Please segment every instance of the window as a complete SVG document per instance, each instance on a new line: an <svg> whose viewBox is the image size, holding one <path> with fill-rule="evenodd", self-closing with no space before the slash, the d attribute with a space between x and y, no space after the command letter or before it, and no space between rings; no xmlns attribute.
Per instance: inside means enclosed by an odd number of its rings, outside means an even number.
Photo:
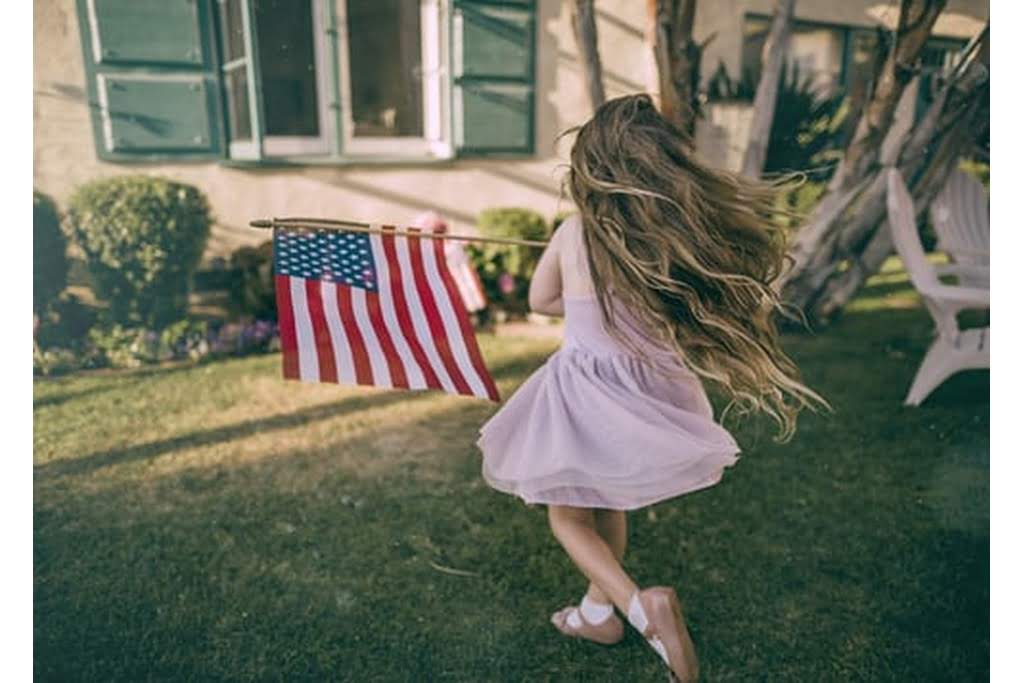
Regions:
<svg viewBox="0 0 1024 683"><path fill-rule="evenodd" d="M340 52L344 149L353 155L392 154L413 154L446 157L451 155L450 133L441 123L447 117L449 91L446 85L447 41L441 30L441 3L437 0L341 0L338 8L343 8Z"/></svg>
<svg viewBox="0 0 1024 683"><path fill-rule="evenodd" d="M324 155L329 153L329 108L327 100L326 32L323 26L323 0L218 0L223 89L227 116L230 156L237 158L258 158L262 154L267 156ZM258 82L261 89L258 97L255 88Z"/></svg>
<svg viewBox="0 0 1024 683"><path fill-rule="evenodd" d="M823 93L834 91L840 84L845 35L844 29L794 22L788 53L788 63L795 66L801 79L809 78L817 89ZM761 73L763 52L770 29L771 20L763 17L747 17L744 22L744 38L742 50L742 76L752 82L751 86L755 89Z"/></svg>
<svg viewBox="0 0 1024 683"><path fill-rule="evenodd" d="M536 0L157 0L76 0L91 115L98 157L110 161L158 161L168 159L324 162L374 159L380 161L451 158L456 155L521 155L533 152Z"/></svg>
<svg viewBox="0 0 1024 683"><path fill-rule="evenodd" d="M789 64L795 64L801 77L809 77L822 95L833 93L842 88L849 98L850 110L849 120L854 122L873 89L875 75L886 55L888 44L885 34L876 29L827 25L795 21L789 51ZM760 75L762 55L771 22L770 18L759 16L747 16L744 21L744 39L742 49L742 72L746 86L740 91L752 98ZM923 78L922 96L926 101L937 80L933 75L950 67L955 61L957 52L964 47L967 41L944 38L930 38L923 49L921 58Z"/></svg>

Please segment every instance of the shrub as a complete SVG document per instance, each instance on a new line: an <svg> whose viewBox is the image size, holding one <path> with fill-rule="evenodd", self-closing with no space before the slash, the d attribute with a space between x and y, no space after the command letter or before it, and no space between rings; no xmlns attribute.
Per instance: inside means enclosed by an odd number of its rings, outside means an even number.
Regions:
<svg viewBox="0 0 1024 683"><path fill-rule="evenodd" d="M528 311L527 297L529 282L542 250L535 247L484 243L470 245L467 250L480 276L489 301L496 302L509 313L524 314ZM550 233L547 222L541 215L528 209L512 208L487 209L479 215L477 224L483 236L536 240L546 240Z"/></svg>
<svg viewBox="0 0 1024 683"><path fill-rule="evenodd" d="M211 221L209 206L205 197L194 187L164 179L137 175L118 177L91 182L79 188L72 197L68 210L67 223L70 232L84 253L98 296L106 300L113 320L122 323L140 323L160 327L173 320L183 317L186 311L192 276L206 245Z"/></svg>
<svg viewBox="0 0 1024 683"><path fill-rule="evenodd" d="M97 319L95 311L81 302L75 295L64 294L51 303L49 311L40 317L36 340L43 349L72 345L84 340Z"/></svg>
<svg viewBox="0 0 1024 683"><path fill-rule="evenodd" d="M33 196L33 303L34 311L41 314L48 310L52 303L67 285L68 264L66 256L66 239L60 228L60 220L56 205L47 195L34 191Z"/></svg>
<svg viewBox="0 0 1024 683"><path fill-rule="evenodd" d="M243 247L235 251L230 258L230 266L238 272L238 284L231 292L231 300L236 311L246 316L266 320L276 320L277 316L274 284L272 242L269 240L255 247Z"/></svg>
<svg viewBox="0 0 1024 683"><path fill-rule="evenodd" d="M37 375L49 376L62 374L83 368L81 356L70 349L64 348L43 349L35 344L33 355L33 372Z"/></svg>

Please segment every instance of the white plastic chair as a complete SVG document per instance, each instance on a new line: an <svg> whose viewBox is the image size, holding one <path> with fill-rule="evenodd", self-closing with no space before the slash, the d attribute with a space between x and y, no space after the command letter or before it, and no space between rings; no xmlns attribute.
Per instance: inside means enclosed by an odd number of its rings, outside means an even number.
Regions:
<svg viewBox="0 0 1024 683"><path fill-rule="evenodd" d="M987 281L987 267L959 263L938 267L928 261L919 238L913 201L898 170L892 168L887 171L887 194L888 222L896 249L903 262L913 284L920 294L936 325L936 337L923 360L904 403L916 407L935 389L953 374L962 370L990 368L989 352L990 336L988 327L960 330L956 316L960 311L968 309L989 309L990 295L987 287L943 284L939 279L940 275L956 275L963 283L965 278L983 278Z"/></svg>
<svg viewBox="0 0 1024 683"><path fill-rule="evenodd" d="M990 247L990 224L987 192L982 184L974 177L959 170L953 170L946 184L929 208L932 224L938 238L938 248L950 255L953 261L959 264L988 268ZM978 274L971 273L962 275L961 283L968 286L989 288L989 279L986 271L983 277L978 270Z"/></svg>

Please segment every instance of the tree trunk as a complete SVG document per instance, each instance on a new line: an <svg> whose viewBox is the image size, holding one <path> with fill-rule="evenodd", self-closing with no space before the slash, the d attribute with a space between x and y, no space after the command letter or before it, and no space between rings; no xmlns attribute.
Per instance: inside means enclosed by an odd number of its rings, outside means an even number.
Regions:
<svg viewBox="0 0 1024 683"><path fill-rule="evenodd" d="M964 152L971 147L976 129L988 120L988 39L986 30L981 48L968 65L969 72L962 78L951 78L903 148L897 164L910 188L918 216L923 215L942 189ZM860 221L861 230L855 222L841 235L840 244L843 252L853 254L848 262L848 268L828 279L814 308L814 319L827 320L840 311L893 251L888 225L884 214L874 222L874 227L861 227L872 218ZM876 202L884 206L884 193Z"/></svg>
<svg viewBox="0 0 1024 683"><path fill-rule="evenodd" d="M772 23L765 47L762 69L753 105L753 117L742 167L742 174L755 178L759 177L763 171L768 148L780 82L785 64L794 13L795 0L777 0Z"/></svg>
<svg viewBox="0 0 1024 683"><path fill-rule="evenodd" d="M595 111L604 102L606 97L602 80L602 67L597 44L597 33L593 0L575 0L572 17L572 21L574 32L591 107Z"/></svg>
<svg viewBox="0 0 1024 683"><path fill-rule="evenodd" d="M881 144L891 124L903 90L915 74L915 69L921 52L939 15L945 6L947 0L902 0L893 48L883 66L872 95L863 111L852 140L832 181L831 187L843 187L865 176L876 163Z"/></svg>
<svg viewBox="0 0 1024 683"><path fill-rule="evenodd" d="M789 285L799 284L806 298L798 304L810 319L823 323L841 310L893 250L885 218L885 198L884 167L896 165L907 181L919 212L923 212L939 192L962 154L972 143L973 133L988 117L988 27L965 53L961 64L955 69L921 121L908 134L897 126L891 126L890 134L899 132L898 140L888 139L878 153L877 163L865 172L861 187L854 188L855 198L842 210L831 214L814 226L828 236L818 242L823 247L808 258L800 279L790 279ZM839 193L833 191L826 195L827 200ZM792 288L788 293L792 302Z"/></svg>
<svg viewBox="0 0 1024 683"><path fill-rule="evenodd" d="M660 110L665 117L692 139L695 133L696 119L700 104L699 99L700 68L702 52L711 38L700 44L695 42L692 34L697 4L697 0L648 0L648 19L646 37L649 47L652 51L657 72L658 88L660 99Z"/></svg>
<svg viewBox="0 0 1024 683"><path fill-rule="evenodd" d="M897 107L908 83L914 74L914 66L937 18L945 4L945 0L901 0L899 20L892 48L883 65L870 99L864 107L852 140L829 185L829 190L798 233L791 250L793 265L780 284L786 301L814 319L814 305L822 293L822 288L847 257L837 249L840 235L848 222L859 217L850 207L860 207L870 212L878 210L877 198L885 187L877 176L884 140L891 130ZM904 141L891 139L886 149L901 149ZM857 201L864 192L872 201ZM858 220L862 225L866 222L863 209ZM872 225L878 225L879 215Z"/></svg>

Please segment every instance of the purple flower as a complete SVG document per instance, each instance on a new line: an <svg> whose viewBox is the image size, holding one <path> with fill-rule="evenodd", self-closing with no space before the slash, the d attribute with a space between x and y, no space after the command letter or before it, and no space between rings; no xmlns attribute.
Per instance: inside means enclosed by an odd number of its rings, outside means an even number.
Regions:
<svg viewBox="0 0 1024 683"><path fill-rule="evenodd" d="M499 277L497 283L498 283L498 287L502 294L509 295L515 291L515 279L509 272L504 272Z"/></svg>

